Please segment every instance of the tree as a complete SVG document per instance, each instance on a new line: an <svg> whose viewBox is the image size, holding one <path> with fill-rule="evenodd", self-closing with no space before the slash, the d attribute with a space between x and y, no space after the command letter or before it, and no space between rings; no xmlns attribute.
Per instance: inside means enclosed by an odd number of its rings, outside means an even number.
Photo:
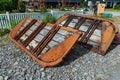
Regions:
<svg viewBox="0 0 120 80"><path fill-rule="evenodd" d="M18 0L12 0L13 9L16 10L18 5Z"/></svg>
<svg viewBox="0 0 120 80"><path fill-rule="evenodd" d="M22 13L26 11L26 9L25 2L23 1L20 2L20 7L19 12L23 12Z"/></svg>
<svg viewBox="0 0 120 80"><path fill-rule="evenodd" d="M18 0L0 0L0 11L7 11L11 12L11 11L16 9L17 6L16 1Z"/></svg>

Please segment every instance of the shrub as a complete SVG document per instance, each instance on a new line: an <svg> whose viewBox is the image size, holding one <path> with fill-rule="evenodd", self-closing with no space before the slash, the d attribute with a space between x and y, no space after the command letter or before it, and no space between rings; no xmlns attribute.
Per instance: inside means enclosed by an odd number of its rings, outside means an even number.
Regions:
<svg viewBox="0 0 120 80"><path fill-rule="evenodd" d="M120 10L120 4L117 4L114 9L119 10Z"/></svg>
<svg viewBox="0 0 120 80"><path fill-rule="evenodd" d="M58 20L53 16L51 15L47 15L47 16L43 18L43 22L47 22L54 23Z"/></svg>
<svg viewBox="0 0 120 80"><path fill-rule="evenodd" d="M85 7L85 2L86 1L82 0L80 2L80 7L83 8Z"/></svg>

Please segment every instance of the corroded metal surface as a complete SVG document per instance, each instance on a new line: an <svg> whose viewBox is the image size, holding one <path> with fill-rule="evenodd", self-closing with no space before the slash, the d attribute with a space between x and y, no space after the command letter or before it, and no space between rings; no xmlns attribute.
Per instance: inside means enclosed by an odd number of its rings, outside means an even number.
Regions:
<svg viewBox="0 0 120 80"><path fill-rule="evenodd" d="M88 48L91 50L92 50L102 55L105 55L106 52L109 47L115 36L118 32L118 26L114 23L115 22L107 19L106 19L89 16L86 16L74 14L66 14L62 16L61 16L56 23L57 25L62 26L73 28L78 30L82 32L83 34L79 39L79 43Z"/></svg>
<svg viewBox="0 0 120 80"><path fill-rule="evenodd" d="M43 67L55 66L55 65L59 64L68 53L75 43L77 40L81 46L82 45L87 48L102 55L105 55L106 52L113 40L116 40L116 42L115 41L112 43L117 43L120 42L120 34L117 32L119 32L118 27L114 22L114 21L106 19L88 16L79 15L71 14L66 14L62 16L61 16L55 24L45 23L41 21L38 21L34 19L30 18L27 17L22 20L18 25L14 27L10 33L10 36L11 40L23 50L36 61Z"/></svg>
<svg viewBox="0 0 120 80"><path fill-rule="evenodd" d="M81 33L80 31L69 28L61 27L57 25L53 25L48 23L43 23L45 22L35 20L35 19L30 18L26 18L22 20L17 26L13 28L10 34L10 37L13 42L23 50L36 61L43 67L53 66L59 64L62 60L67 54L78 39L81 35Z"/></svg>

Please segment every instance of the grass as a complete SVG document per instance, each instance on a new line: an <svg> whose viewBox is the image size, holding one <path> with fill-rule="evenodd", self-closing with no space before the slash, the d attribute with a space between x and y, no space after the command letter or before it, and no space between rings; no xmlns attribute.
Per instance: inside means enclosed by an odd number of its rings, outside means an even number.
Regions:
<svg viewBox="0 0 120 80"><path fill-rule="evenodd" d="M2 36L10 32L10 30L6 28L2 29L0 29L0 36Z"/></svg>
<svg viewBox="0 0 120 80"><path fill-rule="evenodd" d="M113 8L109 8L105 9L105 11L116 12L120 12L120 10L117 10Z"/></svg>
<svg viewBox="0 0 120 80"><path fill-rule="evenodd" d="M114 20L117 24L120 24L120 16L115 16L110 19Z"/></svg>
<svg viewBox="0 0 120 80"><path fill-rule="evenodd" d="M3 43L0 43L0 47L5 46L7 44Z"/></svg>
<svg viewBox="0 0 120 80"><path fill-rule="evenodd" d="M5 36L0 36L0 47L5 46L8 42L9 44L10 40L8 36L10 35L8 34L3 35Z"/></svg>

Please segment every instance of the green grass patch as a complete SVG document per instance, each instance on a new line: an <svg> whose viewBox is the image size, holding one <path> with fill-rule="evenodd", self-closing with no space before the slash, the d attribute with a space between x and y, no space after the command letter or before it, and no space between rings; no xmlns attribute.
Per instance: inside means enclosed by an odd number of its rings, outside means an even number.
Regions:
<svg viewBox="0 0 120 80"><path fill-rule="evenodd" d="M117 24L120 24L120 16L115 16L110 19L114 20Z"/></svg>
<svg viewBox="0 0 120 80"><path fill-rule="evenodd" d="M2 36L10 32L10 30L6 28L2 29L0 29L0 36Z"/></svg>
<svg viewBox="0 0 120 80"><path fill-rule="evenodd" d="M108 8L106 9L105 10L105 11L114 12L120 12L120 9Z"/></svg>
<svg viewBox="0 0 120 80"><path fill-rule="evenodd" d="M0 47L5 46L5 43L1 43L0 46Z"/></svg>

